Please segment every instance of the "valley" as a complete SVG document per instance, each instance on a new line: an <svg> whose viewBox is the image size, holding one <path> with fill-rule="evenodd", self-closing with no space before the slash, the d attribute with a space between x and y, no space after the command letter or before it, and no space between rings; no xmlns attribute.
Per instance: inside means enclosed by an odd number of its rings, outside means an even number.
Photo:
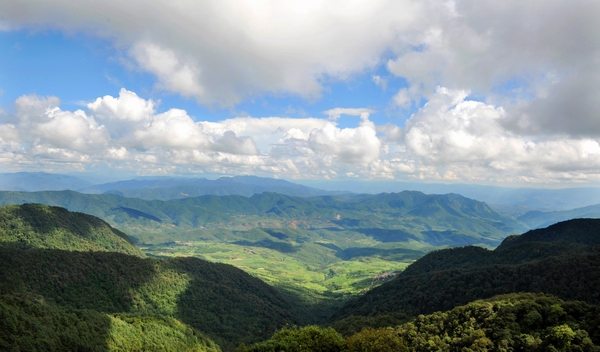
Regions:
<svg viewBox="0 0 600 352"><path fill-rule="evenodd" d="M85 326L103 331L103 349L112 350L136 345L152 349L151 341L162 341L182 349L260 351L265 345L281 343L277 330L299 340L304 332L336 338L342 349L365 339L386 337L391 345L424 351L419 339L413 340L413 318L432 313L423 324L443 319L461 309L481 309L477 300L489 299L492 305L532 304L543 306L549 302L569 308L572 300L586 302L585 311L595 312L599 279L597 275L600 225L595 219L566 221L543 229L526 231L539 223L575 214L593 214L594 207L558 212L529 212L514 218L497 212L484 203L455 194L430 195L414 191L370 195L345 193L300 196L270 192L251 194L206 195L162 200L125 197L114 192L91 194L68 190L47 191L0 191L0 313L16 318L14 325L2 327L11 334L0 336L0 344L20 345L25 321L58 346L89 333ZM581 340L573 340L576 346L593 346L600 335L593 327L585 327ZM550 343L540 328L525 327L541 350ZM546 293L552 296L510 296L516 292ZM78 317L79 330L63 320L70 315ZM576 318L591 326L591 319L567 315L561 322ZM52 328L44 331L38 319L50 319ZM152 326L157 336L146 335L144 326ZM503 329L499 326L489 327L482 321L477 329ZM139 189L135 192L154 193L154 189ZM547 322L544 329L550 329L558 323ZM245 179L264 184L269 180ZM166 336L181 336L169 341ZM133 333L134 340L123 337Z"/></svg>

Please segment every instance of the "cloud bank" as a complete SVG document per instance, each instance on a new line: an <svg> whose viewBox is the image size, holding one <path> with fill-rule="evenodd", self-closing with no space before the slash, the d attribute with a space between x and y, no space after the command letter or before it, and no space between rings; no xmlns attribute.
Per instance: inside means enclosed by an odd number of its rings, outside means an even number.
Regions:
<svg viewBox="0 0 600 352"><path fill-rule="evenodd" d="M75 1L8 0L0 2L0 31L56 29L67 32L82 32L110 40L133 68L155 76L156 88L190 98L206 106L230 107L254 97L285 94L316 100L327 88L327 82L350 80L356 75L384 66L388 76L371 75L373 89L390 90L392 78L405 80L407 86L395 91L389 104L401 109L416 108L416 112L405 122L376 125L369 119L373 110L331 106L324 114L330 118L241 117L215 122L197 121L179 108L157 113L155 103L123 89L118 97L103 96L77 111L62 111L58 98L25 95L15 101L15 114L0 113L0 159L25 164L40 162L107 163L125 168L198 169L224 173L242 172L278 174L283 177L340 177L391 178L513 183L599 181L600 103L600 2L593 0L465 0L277 1L157 0L149 4L138 0ZM361 116L358 126L340 129L336 120L343 114Z"/></svg>
<svg viewBox="0 0 600 352"><path fill-rule="evenodd" d="M146 174L166 172L207 172L227 174L250 173L297 179L359 177L366 179L387 179L509 183L587 182L600 180L600 145L597 140L587 137L525 137L503 127L510 115L501 107L467 99L469 92L438 87L431 99L401 127L393 124L377 125L369 119L369 109L335 109L323 112L324 118L242 117L215 122L195 121L182 109L173 109L157 114L154 101L141 99L133 92L123 89L118 97L105 96L90 102L85 110L68 111L60 109L60 100L54 97L22 96L15 103L15 115L4 113L0 125L0 159L22 166L35 164L50 168L86 169L92 165L105 165L111 168L136 171ZM354 127L341 128L330 118L332 114L361 115L361 121Z"/></svg>

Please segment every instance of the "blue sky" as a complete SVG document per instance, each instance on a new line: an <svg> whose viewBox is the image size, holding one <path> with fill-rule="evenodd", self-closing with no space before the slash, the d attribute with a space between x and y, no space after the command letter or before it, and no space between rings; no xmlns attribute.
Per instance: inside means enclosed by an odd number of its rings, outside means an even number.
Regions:
<svg viewBox="0 0 600 352"><path fill-rule="evenodd" d="M0 130L0 167L2 171L103 172L112 176L153 175L212 176L246 174L300 180L332 180L427 182L535 186L595 185L600 180L600 35L600 5L594 1L504 1L500 7L496 1L439 0L359 1L350 3L339 1L186 1L119 2L8 0L0 4Z"/></svg>

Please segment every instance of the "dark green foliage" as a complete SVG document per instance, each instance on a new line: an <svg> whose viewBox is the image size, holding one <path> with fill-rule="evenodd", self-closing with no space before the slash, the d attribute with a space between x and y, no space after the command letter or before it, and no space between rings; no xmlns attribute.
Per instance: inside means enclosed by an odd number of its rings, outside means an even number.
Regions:
<svg viewBox="0 0 600 352"><path fill-rule="evenodd" d="M103 251L120 252L133 255L142 256L141 252L124 233L113 228L105 222L93 216L81 213L71 212L63 208L38 204L24 204L0 207L0 245L24 248L48 248L83 251Z"/></svg>
<svg viewBox="0 0 600 352"><path fill-rule="evenodd" d="M333 328L322 328L315 326L307 326L302 328L294 327L286 327L276 332L269 340L247 347L242 345L236 350L239 352L274 352L278 351L285 352L343 352L344 344L343 338Z"/></svg>
<svg viewBox="0 0 600 352"><path fill-rule="evenodd" d="M242 346L237 350L242 352L285 351L346 351L350 352L391 351L412 351L419 352L442 351L461 351L465 352L484 351L528 351L532 352L561 351L573 352L577 351L600 352L600 307L586 304L580 301L564 301L550 295L526 293L497 296L484 301L480 300L442 312L438 312L428 315L420 315L415 319L395 327L377 328L367 328L346 338L343 344L339 344L340 335L331 334L328 330L312 326L303 329L293 328L285 328L275 334L271 339L248 347Z"/></svg>
<svg viewBox="0 0 600 352"><path fill-rule="evenodd" d="M84 309L113 314L130 313L149 315L171 315L208 335L226 349L230 349L242 342L249 343L268 337L278 328L295 319L289 312L289 305L272 287L234 267L228 265L211 263L195 258L180 258L164 260L147 259L109 252L71 252L55 250L0 248L0 294L18 295L25 293L43 297L49 303L71 309Z"/></svg>
<svg viewBox="0 0 600 352"><path fill-rule="evenodd" d="M17 295L0 295L0 349L5 351L14 350L35 350L62 351L71 350L94 351L108 351L107 338L111 323L109 316L92 310L84 310L62 309L53 305L46 304L42 297L24 294Z"/></svg>
<svg viewBox="0 0 600 352"><path fill-rule="evenodd" d="M542 229L525 234L523 241L491 251L476 247L468 247L443 250L431 253L418 260L393 280L369 291L363 296L350 301L338 312L333 316L332 321L339 320L349 316L378 316L396 312L411 315L425 314L449 309L478 299L515 292L540 292L552 294L567 300L579 300L595 304L600 304L600 247L582 245L595 236L600 220L575 220L548 228L547 237L550 241L566 241L572 238L574 243L560 242L539 242L546 238Z"/></svg>
<svg viewBox="0 0 600 352"><path fill-rule="evenodd" d="M413 317L398 312L388 314L384 314L373 316L359 316L352 315L328 324L345 337L347 337L355 334L366 328L375 329L397 326L413 319Z"/></svg>
<svg viewBox="0 0 600 352"><path fill-rule="evenodd" d="M565 242L586 245L600 245L600 220L596 219L574 219L572 220L560 222L543 229L532 230L518 236L510 236L503 241L497 249L503 250L522 243L529 242Z"/></svg>
<svg viewBox="0 0 600 352"><path fill-rule="evenodd" d="M443 312L437 312L428 316L420 315L412 322L401 325L396 329L400 337L406 341L411 351L577 351L600 351L599 341L590 337L597 336L600 328L597 324L600 316L600 308L580 302L565 302L555 297L541 294L512 294L497 297L484 301L478 301Z"/></svg>
<svg viewBox="0 0 600 352"><path fill-rule="evenodd" d="M384 352L408 352L409 350L407 343L400 336L397 331L391 328L383 328L377 329L367 328L353 335L345 340L345 347L344 351L351 352L367 352L371 351Z"/></svg>
<svg viewBox="0 0 600 352"><path fill-rule="evenodd" d="M215 344L195 330L173 318L137 315L108 315L92 310L87 310L64 308L45 302L42 297L25 294L18 295L0 295L0 350L78 351L221 351Z"/></svg>
<svg viewBox="0 0 600 352"><path fill-rule="evenodd" d="M506 235L527 229L522 224L496 213L485 204L455 194L439 195L428 195L418 192L405 192L375 195L295 197L272 193L255 194L250 197L238 196L204 196L166 201L133 199L111 194L93 195L67 191L57 192L0 192L0 204L16 204L31 202L62 206L70 210L84 212L104 219L118 226L127 227L130 232L139 232L138 228L171 229L173 224L180 230L202 227L221 228L226 224L247 221L288 221L297 220L308 221L304 228L330 228L336 230L353 230L382 242L406 242L410 239L434 246L476 244L497 245ZM279 240L289 238L285 232L277 233L272 231Z"/></svg>

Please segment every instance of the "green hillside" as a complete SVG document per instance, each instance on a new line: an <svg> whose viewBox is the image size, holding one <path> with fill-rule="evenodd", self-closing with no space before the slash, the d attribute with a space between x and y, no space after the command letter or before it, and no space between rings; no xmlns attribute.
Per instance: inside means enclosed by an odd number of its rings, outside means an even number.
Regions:
<svg viewBox="0 0 600 352"><path fill-rule="evenodd" d="M94 310L66 308L43 301L43 297L21 293L17 295L0 295L0 349L8 351L111 351L182 351L215 352L222 351L219 347L196 330L168 316L156 316L129 314L106 314Z"/></svg>
<svg viewBox="0 0 600 352"><path fill-rule="evenodd" d="M585 245L600 245L600 220L594 219L572 219L572 220L560 222L543 229L535 229L518 236L510 236L505 239L498 248L498 250L503 250L522 243L531 242L573 243Z"/></svg>
<svg viewBox="0 0 600 352"><path fill-rule="evenodd" d="M290 308L286 301L272 288L263 282L229 265L211 263L195 258L163 259L146 259L114 252L71 252L59 250L0 248L0 294L17 295L27 294L39 296L47 303L69 309L90 310L113 315L118 314L150 315L159 317L171 316L206 334L226 349L231 349L241 342L250 342L267 337L276 329L296 319L289 313Z"/></svg>
<svg viewBox="0 0 600 352"><path fill-rule="evenodd" d="M426 315L420 315L414 319L398 326L374 329L370 328L363 329L344 338L333 329L310 326L301 328L287 327L274 334L270 339L247 347L243 345L238 352L265 352L278 351L301 352L325 351L330 352L365 352L369 351L388 352L475 351L523 351L536 352L559 351L600 351L600 307L591 305L578 301L564 301L550 295L526 293L496 296L486 300L479 300L445 311L441 311Z"/></svg>
<svg viewBox="0 0 600 352"><path fill-rule="evenodd" d="M478 299L515 292L540 292L552 294L566 300L579 300L599 305L600 273L597 269L600 265L600 247L582 244L595 237L600 220L587 219L570 221L523 235L523 240L520 244L514 237L505 241L514 245L504 245L493 251L473 247L455 248L433 252L418 260L393 280L369 291L365 295L350 301L338 312L333 316L332 320L339 320L353 316L375 317L395 314L400 317L431 313L437 311L446 310ZM560 238L561 242L552 242ZM571 237L574 242L567 242ZM546 238L549 242L542 242Z"/></svg>
<svg viewBox="0 0 600 352"><path fill-rule="evenodd" d="M205 196L167 201L150 201L108 194L96 195L83 194L71 191L52 192L0 192L0 204L39 203L60 206L99 217L112 224L127 228L134 233L143 230L173 230L173 225L180 230L202 227L207 228L252 229L262 223L269 224L278 223L276 227L329 228L336 230L353 230L383 242L404 242L413 240L432 245L451 245L478 243L497 245L506 235L521 232L526 229L523 225L509 218L504 217L490 209L487 205L455 194L439 195L426 195L421 192L407 192L373 195L301 197L295 197L272 193L256 194L250 197L238 196ZM303 221L291 226L292 221ZM396 230L389 233L383 230Z"/></svg>
<svg viewBox="0 0 600 352"><path fill-rule="evenodd" d="M63 208L57 207L51 207L39 204L24 204L0 207L0 245L24 248L32 247L37 248L49 248L82 251L106 251L119 252L132 255L142 256L141 252L124 233L113 228L105 222L95 217L82 213L70 212Z"/></svg>
<svg viewBox="0 0 600 352"><path fill-rule="evenodd" d="M233 265L277 287L293 305L294 312L304 324L323 323L350 296L362 293L388 280L429 251L453 246L475 244L490 247L496 246L508 235L525 231L524 226L491 210L486 204L453 194L441 195L428 195L418 192L387 193L376 195L345 195L309 197L295 197L272 193L264 193L251 196L206 196L167 201L150 201L109 194L83 194L71 191L57 192L0 192L0 204L34 202L64 207L70 210L92 214L127 232L146 255L157 258L194 257Z"/></svg>

